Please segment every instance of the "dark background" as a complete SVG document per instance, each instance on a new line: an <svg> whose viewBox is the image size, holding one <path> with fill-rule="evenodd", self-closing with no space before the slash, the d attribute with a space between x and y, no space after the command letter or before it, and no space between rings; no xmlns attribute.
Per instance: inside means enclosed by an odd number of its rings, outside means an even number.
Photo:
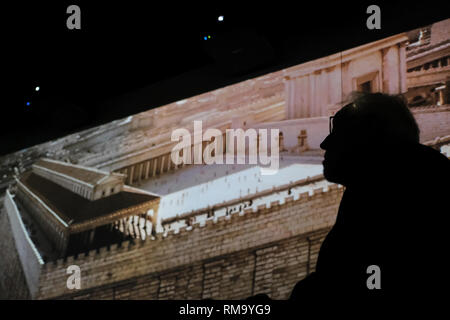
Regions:
<svg viewBox="0 0 450 320"><path fill-rule="evenodd" d="M283 68L436 22L448 18L449 6L446 1L424 1L420 3L405 2L339 2L327 3L316 1L232 2L196 4L173 1L58 1L51 2L39 0L2 7L2 22L6 24L2 29L1 49L4 53L2 78L6 84L2 86L0 138L0 154L5 154L84 129ZM381 30L370 30L366 28L367 8L372 3L381 7ZM80 5L81 12L81 30L67 30L67 7L72 4ZM219 14L224 16L223 22L216 21ZM206 41L202 38L208 35L212 37ZM34 91L37 85L41 91Z"/></svg>

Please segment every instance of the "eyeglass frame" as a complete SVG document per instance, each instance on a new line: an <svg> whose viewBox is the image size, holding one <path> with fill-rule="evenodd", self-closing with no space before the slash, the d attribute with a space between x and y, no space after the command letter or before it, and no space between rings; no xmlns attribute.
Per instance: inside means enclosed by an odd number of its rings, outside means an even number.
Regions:
<svg viewBox="0 0 450 320"><path fill-rule="evenodd" d="M330 135L332 133L333 125L333 120L335 116L333 115L334 116L330 116L329 119L329 131Z"/></svg>
<svg viewBox="0 0 450 320"><path fill-rule="evenodd" d="M333 120L335 116L335 115L329 117L329 132L331 135L333 128ZM348 106L352 106L356 108L357 107L355 103L353 102L351 103L349 103L342 107L341 109L346 107Z"/></svg>

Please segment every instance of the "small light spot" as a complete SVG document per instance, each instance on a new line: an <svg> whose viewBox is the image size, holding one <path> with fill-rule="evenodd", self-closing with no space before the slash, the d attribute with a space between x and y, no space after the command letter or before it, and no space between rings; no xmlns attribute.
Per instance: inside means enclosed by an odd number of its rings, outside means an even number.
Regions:
<svg viewBox="0 0 450 320"><path fill-rule="evenodd" d="M35 88L35 91L39 91L40 89L39 85L38 87L37 85Z"/></svg>
<svg viewBox="0 0 450 320"><path fill-rule="evenodd" d="M219 20L220 22L224 20L224 16L219 16L218 18L218 22Z"/></svg>
<svg viewBox="0 0 450 320"><path fill-rule="evenodd" d="M29 106L30 106L31 103L30 102L26 102L26 105Z"/></svg>

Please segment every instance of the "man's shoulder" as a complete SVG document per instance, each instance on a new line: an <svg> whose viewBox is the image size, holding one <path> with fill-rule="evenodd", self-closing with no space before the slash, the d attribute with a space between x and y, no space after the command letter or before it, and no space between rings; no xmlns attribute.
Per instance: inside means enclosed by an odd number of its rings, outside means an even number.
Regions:
<svg viewBox="0 0 450 320"><path fill-rule="evenodd" d="M439 151L431 147L421 144L416 144L412 149L410 153L408 153L409 161L410 165L414 166L411 173L414 176L417 172L417 174L422 173L426 180L429 179L436 181L447 180L450 174L450 161L447 156L443 154Z"/></svg>
<svg viewBox="0 0 450 320"><path fill-rule="evenodd" d="M441 164L448 166L450 165L450 161L447 156L446 156L439 151L429 146L428 146L421 144L417 144L415 147L417 151L418 154L430 161L443 163Z"/></svg>
<svg viewBox="0 0 450 320"><path fill-rule="evenodd" d="M426 216L430 218L431 216L445 212L445 201L448 191L448 184L450 180L450 160L443 154L437 150L419 143L416 148L416 152L412 155L415 159L411 161L415 165L410 171L410 176L405 179L404 187L405 205L409 216L413 217L414 213L418 216ZM436 227L432 218L426 221L418 220L424 223L431 223Z"/></svg>

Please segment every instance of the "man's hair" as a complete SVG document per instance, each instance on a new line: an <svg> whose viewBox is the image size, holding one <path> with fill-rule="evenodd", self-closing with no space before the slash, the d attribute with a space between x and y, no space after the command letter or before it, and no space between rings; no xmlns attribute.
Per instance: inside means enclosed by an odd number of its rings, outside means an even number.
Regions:
<svg viewBox="0 0 450 320"><path fill-rule="evenodd" d="M402 96L397 96L380 93L357 93L352 96L352 104L346 107L349 116L358 123L358 127L362 128L371 138L376 139L381 142L400 143L418 143L420 131L418 126L411 112L407 106L405 100Z"/></svg>

